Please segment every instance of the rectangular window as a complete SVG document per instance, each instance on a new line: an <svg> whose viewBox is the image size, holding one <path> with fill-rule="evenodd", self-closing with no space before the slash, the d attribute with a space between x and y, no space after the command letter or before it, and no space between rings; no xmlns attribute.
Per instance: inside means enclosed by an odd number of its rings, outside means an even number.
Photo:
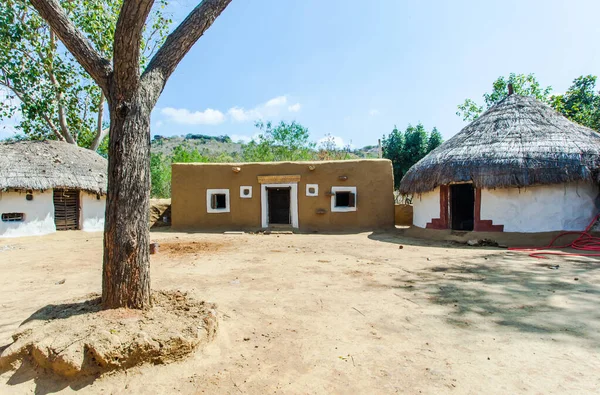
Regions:
<svg viewBox="0 0 600 395"><path fill-rule="evenodd" d="M207 213L225 213L230 212L230 196L229 189L207 189L206 201L207 209Z"/></svg>
<svg viewBox="0 0 600 395"><path fill-rule="evenodd" d="M336 192L335 197L335 206L338 207L355 207L355 194L351 192L344 191L342 192Z"/></svg>
<svg viewBox="0 0 600 395"><path fill-rule="evenodd" d="M24 221L24 213L2 213L1 218L2 222L20 222Z"/></svg>
<svg viewBox="0 0 600 395"><path fill-rule="evenodd" d="M212 197L211 208L214 209L224 209L227 207L226 202L226 195L224 194L213 194Z"/></svg>
<svg viewBox="0 0 600 395"><path fill-rule="evenodd" d="M356 211L357 207L356 199L357 191L357 187L332 187L331 192L331 212L347 212Z"/></svg>

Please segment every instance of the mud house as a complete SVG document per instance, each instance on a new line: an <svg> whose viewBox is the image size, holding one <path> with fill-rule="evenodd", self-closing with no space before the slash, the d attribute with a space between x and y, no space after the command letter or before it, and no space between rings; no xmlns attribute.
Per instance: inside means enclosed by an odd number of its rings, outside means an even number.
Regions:
<svg viewBox="0 0 600 395"><path fill-rule="evenodd" d="M80 229L86 231L102 231L104 226L105 199L107 178L107 160L94 152L68 143L52 141L25 141L0 144L0 237L10 237L47 234L60 230Z"/></svg>
<svg viewBox="0 0 600 395"><path fill-rule="evenodd" d="M597 178L600 167L600 135L595 131L570 121L546 105L533 98L511 94L477 119L414 165L401 180L400 192L413 195L414 213L413 225L423 228L473 231L537 232L584 229L599 210L599 191Z"/></svg>
<svg viewBox="0 0 600 395"><path fill-rule="evenodd" d="M208 164L202 163L172 164L172 227L179 230L233 230L271 228L296 229L304 231L342 231L394 227L393 179L391 162L387 160L349 160L345 161L249 163L237 164Z"/></svg>

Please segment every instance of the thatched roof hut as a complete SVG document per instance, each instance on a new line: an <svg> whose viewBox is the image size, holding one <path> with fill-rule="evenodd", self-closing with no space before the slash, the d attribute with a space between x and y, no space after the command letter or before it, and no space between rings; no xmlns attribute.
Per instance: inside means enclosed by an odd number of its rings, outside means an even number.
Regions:
<svg viewBox="0 0 600 395"><path fill-rule="evenodd" d="M600 168L600 133L570 121L547 105L533 98L511 94L486 112L413 166L401 180L400 192L415 194L413 223L417 226L438 229L493 231L535 232L583 229L597 211L599 198L597 179Z"/></svg>
<svg viewBox="0 0 600 395"><path fill-rule="evenodd" d="M15 189L48 190L55 188L72 188L102 194L106 194L107 182L107 160L95 152L68 143L53 141L21 141L0 144L0 190Z"/></svg>
<svg viewBox="0 0 600 395"><path fill-rule="evenodd" d="M600 165L600 134L590 129L569 120L547 105L533 98L513 94L501 101L413 166L401 180L400 193L422 193L450 183L472 181L476 188L522 187L546 184L557 184L581 180L592 181Z"/></svg>

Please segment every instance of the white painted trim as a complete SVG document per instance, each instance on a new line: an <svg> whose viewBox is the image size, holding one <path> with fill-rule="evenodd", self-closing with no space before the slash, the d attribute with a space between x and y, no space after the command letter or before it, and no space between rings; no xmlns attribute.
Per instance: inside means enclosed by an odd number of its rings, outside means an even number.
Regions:
<svg viewBox="0 0 600 395"><path fill-rule="evenodd" d="M318 195L318 184L306 184L306 196L313 197L319 196ZM313 193L312 193L308 190L312 188L314 188L315 192Z"/></svg>
<svg viewBox="0 0 600 395"><path fill-rule="evenodd" d="M290 204L291 224L293 228L299 228L298 209L298 183L283 183L281 184L261 184L261 223L263 228L268 228L268 197L267 188L283 188L290 187L290 197L291 201Z"/></svg>
<svg viewBox="0 0 600 395"><path fill-rule="evenodd" d="M252 198L252 186L240 186L240 198ZM244 195L244 190L247 189L249 190L249 194L248 195Z"/></svg>
<svg viewBox="0 0 600 395"><path fill-rule="evenodd" d="M357 191L357 187L339 187L333 186L331 189L332 194L331 199L331 212L350 212L357 211L358 200ZM355 194L355 207L335 207L335 192L350 192Z"/></svg>
<svg viewBox="0 0 600 395"><path fill-rule="evenodd" d="M230 196L229 189L207 189L206 198L207 213L230 213ZM215 194L225 194L226 198L226 208L222 209L213 209L211 206L211 200L212 200L211 196Z"/></svg>

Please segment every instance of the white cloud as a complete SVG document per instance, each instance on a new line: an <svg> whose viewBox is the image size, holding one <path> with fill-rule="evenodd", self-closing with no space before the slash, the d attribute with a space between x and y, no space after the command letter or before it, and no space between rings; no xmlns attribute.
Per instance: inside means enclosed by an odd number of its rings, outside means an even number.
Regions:
<svg viewBox="0 0 600 395"><path fill-rule="evenodd" d="M233 107L228 110L228 113L232 120L238 122L243 122L247 121L256 120L262 117L261 113L257 109L246 110L240 107Z"/></svg>
<svg viewBox="0 0 600 395"><path fill-rule="evenodd" d="M285 112L297 112L301 109L301 103L296 103L287 107L288 100L287 96L279 96L269 100L262 104L260 104L251 109L246 109L242 107L233 107L228 110L228 114L233 122L241 122L254 121L266 118L273 118L281 116Z"/></svg>
<svg viewBox="0 0 600 395"><path fill-rule="evenodd" d="M369 115L372 116L376 116L380 114L380 111L377 109L372 109L369 111Z"/></svg>
<svg viewBox="0 0 600 395"><path fill-rule="evenodd" d="M265 107L277 107L285 105L287 102L287 97L285 96L279 96L269 100L265 103Z"/></svg>
<svg viewBox="0 0 600 395"><path fill-rule="evenodd" d="M161 110L161 114L165 115L173 121L177 123L191 125L197 125L201 124L208 125L216 125L225 121L225 115L220 111L209 108L203 111L198 111L192 112L184 108L179 109L170 107L166 107Z"/></svg>
<svg viewBox="0 0 600 395"><path fill-rule="evenodd" d="M291 112L296 112L300 111L301 107L300 103L296 103L288 107L288 111Z"/></svg>
<svg viewBox="0 0 600 395"><path fill-rule="evenodd" d="M158 128L160 128L163 124L163 122L162 121L158 121L155 123L155 127Z"/></svg>

